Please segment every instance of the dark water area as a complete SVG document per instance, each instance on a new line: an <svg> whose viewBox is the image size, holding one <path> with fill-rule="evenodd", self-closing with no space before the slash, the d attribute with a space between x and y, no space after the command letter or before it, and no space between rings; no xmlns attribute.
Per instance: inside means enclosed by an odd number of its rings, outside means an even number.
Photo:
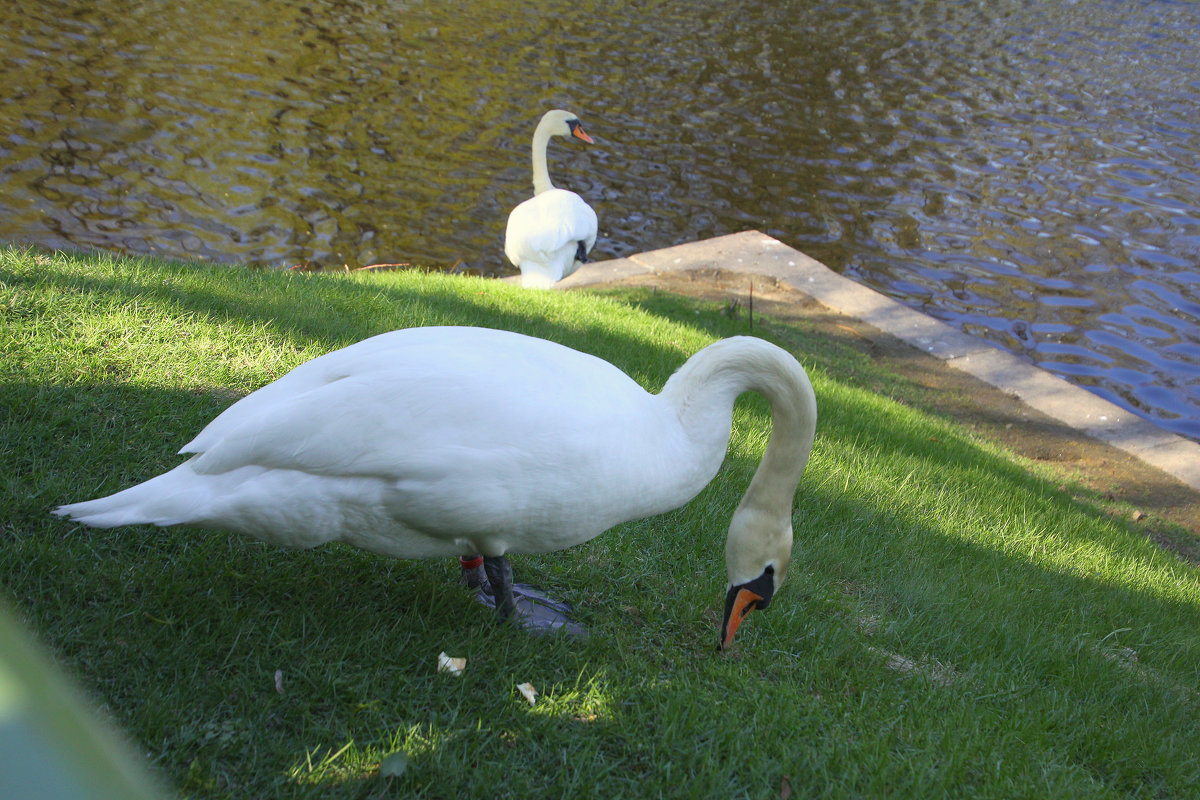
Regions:
<svg viewBox="0 0 1200 800"><path fill-rule="evenodd" d="M601 217L595 258L612 257L751 228L761 229L867 285L1007 348L1176 432L1200 439L1200 111L1200 4L1189 2L960 2L564 2L277 2L16 2L0 7L0 238L60 247L84 247L276 267L404 262L509 274L501 244L507 211L530 193L529 138L542 110L561 106L579 113L597 145L551 144L551 173L557 183L583 194Z"/></svg>

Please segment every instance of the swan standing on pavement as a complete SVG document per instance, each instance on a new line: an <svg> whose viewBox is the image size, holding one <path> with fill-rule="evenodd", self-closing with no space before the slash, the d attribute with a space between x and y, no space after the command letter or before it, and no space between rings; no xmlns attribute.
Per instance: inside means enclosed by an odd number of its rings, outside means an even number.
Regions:
<svg viewBox="0 0 1200 800"><path fill-rule="evenodd" d="M512 264L521 270L523 286L546 288L570 274L584 262L595 243L598 227L597 214L580 196L567 190L555 188L549 177L546 153L551 136L572 136L589 143L593 141L574 114L561 110L550 110L542 117L535 131L532 144L532 161L534 196L515 207L509 216L505 235L505 253Z"/></svg>
<svg viewBox="0 0 1200 800"><path fill-rule="evenodd" d="M388 332L311 360L230 406L179 451L192 457L169 472L110 496L59 507L54 512L95 528L145 523L223 529L284 546L310 548L334 540L382 555L407 558L482 554L502 619L514 612L507 553L546 553L581 543L620 523L684 506L714 477L726 454L735 399L748 389L762 393L773 407L773 431L760 465L731 520L726 547L728 586L720 644L726 648L748 610L766 607L785 576L791 556L793 498L814 441L817 402L805 371L789 353L756 337L735 337L716 342L693 355L654 396L605 360L548 341L505 331L464 327L425 327Z"/></svg>

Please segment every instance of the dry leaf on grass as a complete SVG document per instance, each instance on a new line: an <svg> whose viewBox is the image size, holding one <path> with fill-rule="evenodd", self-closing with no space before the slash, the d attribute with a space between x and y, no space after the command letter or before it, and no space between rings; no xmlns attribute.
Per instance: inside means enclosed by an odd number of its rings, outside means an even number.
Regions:
<svg viewBox="0 0 1200 800"><path fill-rule="evenodd" d="M438 672L447 672L454 675L461 676L467 662L467 658L457 658L448 656L445 652L441 652L438 657Z"/></svg>

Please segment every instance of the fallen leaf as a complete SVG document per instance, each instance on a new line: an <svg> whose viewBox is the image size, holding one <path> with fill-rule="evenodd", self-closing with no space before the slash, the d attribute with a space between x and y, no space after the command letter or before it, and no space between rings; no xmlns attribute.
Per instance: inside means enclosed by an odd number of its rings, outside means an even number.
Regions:
<svg viewBox="0 0 1200 800"><path fill-rule="evenodd" d="M792 792L789 778L783 775L781 783L780 800L789 800Z"/></svg>
<svg viewBox="0 0 1200 800"><path fill-rule="evenodd" d="M408 759L406 754L403 750L393 752L384 758L380 764L379 773L381 777L388 777L392 778L399 777L403 774L408 765Z"/></svg>
<svg viewBox="0 0 1200 800"><path fill-rule="evenodd" d="M532 707L536 701L537 692L531 683L522 683L517 686L518 689Z"/></svg>
<svg viewBox="0 0 1200 800"><path fill-rule="evenodd" d="M274 683L276 692L281 695L284 695L283 682L283 670L276 670L274 674Z"/></svg>
<svg viewBox="0 0 1200 800"><path fill-rule="evenodd" d="M441 652L438 657L438 672L447 672L456 675L461 676L467 662L467 658L457 658L448 656L445 652Z"/></svg>

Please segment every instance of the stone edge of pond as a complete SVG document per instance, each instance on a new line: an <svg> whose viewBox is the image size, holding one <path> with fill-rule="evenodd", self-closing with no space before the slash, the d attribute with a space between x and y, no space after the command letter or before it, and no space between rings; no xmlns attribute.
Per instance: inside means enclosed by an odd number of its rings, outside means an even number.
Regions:
<svg viewBox="0 0 1200 800"><path fill-rule="evenodd" d="M1164 430L1084 388L1079 387L981 339L965 333L841 275L812 258L759 231L748 231L584 265L554 287L561 290L604 284L636 276L707 269L717 269L772 278L804 294L836 312L857 319L995 387L1017 397L1022 403L1088 436L1119 449L1168 474L1193 489L1200 490L1200 444Z"/></svg>

